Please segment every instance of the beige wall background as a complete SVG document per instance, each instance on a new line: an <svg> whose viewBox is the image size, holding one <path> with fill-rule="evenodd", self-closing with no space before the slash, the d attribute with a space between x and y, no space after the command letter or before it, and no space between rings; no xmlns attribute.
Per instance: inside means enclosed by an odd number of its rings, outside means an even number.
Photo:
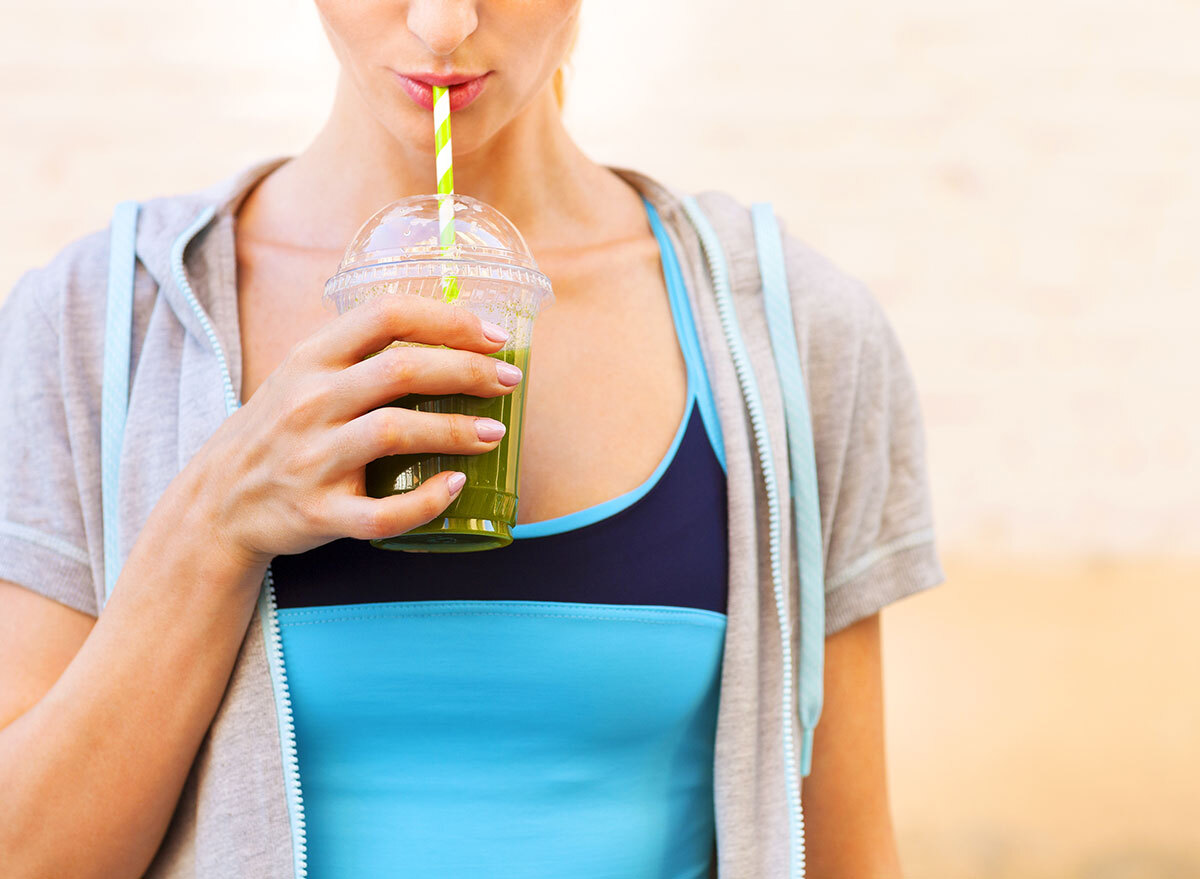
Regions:
<svg viewBox="0 0 1200 879"><path fill-rule="evenodd" d="M1198 337L1200 330L1200 6L1193 0L1149 0L1141 4L1070 0L913 0L906 4L589 0L569 88L569 126L595 158L648 171L684 188L724 188L747 200L772 199L790 228L876 290L904 342L923 394L939 535L951 580L944 586L891 608L884 616L891 786L900 842L909 877L1200 877L1200 698L1196 627L1200 612ZM280 0L165 6L145 0L2 2L7 26L0 33L0 159L6 197L0 216L0 292L75 237L104 225L115 201L201 187L258 158L300 150L324 119L337 69L308 2Z"/></svg>

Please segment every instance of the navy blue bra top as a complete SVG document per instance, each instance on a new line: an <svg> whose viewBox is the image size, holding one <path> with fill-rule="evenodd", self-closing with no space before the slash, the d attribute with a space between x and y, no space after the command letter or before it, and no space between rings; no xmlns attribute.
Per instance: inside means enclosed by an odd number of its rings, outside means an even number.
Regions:
<svg viewBox="0 0 1200 879"><path fill-rule="evenodd" d="M411 600L529 600L694 607L725 613L727 586L725 464L719 425L679 267L669 240L652 206L645 204L659 242L672 312L688 372L688 399L672 443L656 470L638 487L610 501L571 514L534 523L515 525L513 544L486 552L437 554L382 551L361 540L341 539L298 555L277 557L272 565L279 608Z"/></svg>
<svg viewBox="0 0 1200 879"><path fill-rule="evenodd" d="M708 879L715 842L713 762L727 591L726 487L720 430L678 263L658 216L647 202L647 211L660 247L672 312L688 371L688 402L668 452L644 484L621 496L570 515L514 527L514 542L502 549L456 554L381 551L362 541L340 540L272 563L287 684L293 710L309 877L396 875L425 879L543 879L549 875L598 879Z"/></svg>
<svg viewBox="0 0 1200 879"><path fill-rule="evenodd" d="M521 600L694 607L725 613L727 581L724 475L708 441L698 410L690 404L666 466L642 496L613 514L581 527L561 526L541 537L531 538L517 530L508 547L473 553L413 553L378 550L365 541L342 539L299 555L278 558L272 563L279 608L395 601L442 600Z"/></svg>

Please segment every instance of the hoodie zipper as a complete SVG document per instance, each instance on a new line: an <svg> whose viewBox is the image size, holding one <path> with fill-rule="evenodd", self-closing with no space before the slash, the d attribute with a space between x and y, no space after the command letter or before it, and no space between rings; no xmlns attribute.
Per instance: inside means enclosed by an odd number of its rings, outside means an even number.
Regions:
<svg viewBox="0 0 1200 879"><path fill-rule="evenodd" d="M287 807L292 839L294 878L301 879L307 878L306 826L299 773L294 719L283 656L272 568L268 565L257 602L274 697L279 728ZM195 236L210 223L215 214L215 206L210 206L200 213L193 222L174 242L171 251L171 266L173 278L197 318L218 362L222 378L227 418L242 404L233 388L232 379L225 354L210 320L194 294L185 273L183 259L186 247Z"/></svg>
<svg viewBox="0 0 1200 879"><path fill-rule="evenodd" d="M777 482L762 403L731 300L727 266L715 232L693 196L682 200L685 212L697 233L709 268L721 324L728 343L743 396L748 409L765 486L768 505L769 552L774 594L780 630L782 661L782 732L791 853L789 876L793 879L804 879L806 866L803 810L800 800L792 709L794 694L789 610L785 595L781 553L782 540Z"/></svg>
<svg viewBox="0 0 1200 879"><path fill-rule="evenodd" d="M268 565L258 603L269 667L276 700L289 820L292 830L294 873L296 879L304 879L307 875L307 852L306 825L298 762L295 726L283 654L272 567Z"/></svg>

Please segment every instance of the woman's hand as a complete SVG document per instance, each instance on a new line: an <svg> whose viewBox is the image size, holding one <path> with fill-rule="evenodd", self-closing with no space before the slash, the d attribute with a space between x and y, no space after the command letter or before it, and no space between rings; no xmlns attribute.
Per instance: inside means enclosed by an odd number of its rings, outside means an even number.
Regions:
<svg viewBox="0 0 1200 879"><path fill-rule="evenodd" d="M456 497L448 470L406 493L378 500L364 496L364 466L384 455L419 453L479 454L496 448L504 427L491 419L452 414L427 413L383 405L409 393L434 395L464 393L487 398L510 393L522 378L518 368L486 355L502 347L504 332L460 306L408 294L380 296L341 315L293 347L246 404L227 419L185 468L194 499L220 547L233 559L251 567L264 566L276 555L299 553L341 537L369 539L398 535L431 520ZM448 347L397 346L380 351L397 339Z"/></svg>

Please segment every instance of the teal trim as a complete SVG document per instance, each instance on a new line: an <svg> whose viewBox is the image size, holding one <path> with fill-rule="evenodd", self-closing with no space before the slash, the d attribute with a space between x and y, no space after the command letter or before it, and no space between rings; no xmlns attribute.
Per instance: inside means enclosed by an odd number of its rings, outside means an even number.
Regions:
<svg viewBox="0 0 1200 879"><path fill-rule="evenodd" d="M682 441L695 404L695 396L689 395L684 414L677 428L673 439L666 453L650 476L634 489L607 501L566 515L531 523L518 524L512 529L514 539L538 538L566 532L594 524L617 514L631 506L653 489L672 462Z"/></svg>
<svg viewBox="0 0 1200 879"><path fill-rule="evenodd" d="M823 544L814 446L808 397L798 349L780 230L770 203L755 203L751 210L759 265L765 300L766 320L778 370L786 417L798 571L800 583L799 616L800 635L798 688L799 718L802 727L801 776L810 774L814 732L822 710L823 696L825 606L824 593Z"/></svg>
<svg viewBox="0 0 1200 879"><path fill-rule="evenodd" d="M762 400L732 300L728 268L718 236L694 197L688 196L682 202L685 213L700 238L703 253L709 265L718 312L752 427L767 500L769 557L782 656L780 705L784 764L783 784L789 819L790 879L803 879L805 872L804 823L796 756L793 718L794 701L790 611L785 592L781 550L782 536L777 479Z"/></svg>
<svg viewBox="0 0 1200 879"><path fill-rule="evenodd" d="M87 551L72 544L54 535L47 534L20 524L7 521L0 519L0 534L11 536L42 547L83 565L90 565L90 558Z"/></svg>
<svg viewBox="0 0 1200 879"><path fill-rule="evenodd" d="M728 474L722 434L714 397L709 381L682 273L675 249L656 209L643 197L651 226L659 245L670 303L689 374L689 387L694 388L701 414L710 442L723 471Z"/></svg>
<svg viewBox="0 0 1200 879"><path fill-rule="evenodd" d="M469 616L509 615L519 617L538 617L593 619L608 619L655 624L665 622L724 627L727 615L710 609L668 605L614 604L587 602L516 600L427 600L423 601L399 601L278 608L277 613L283 625L296 625L306 620L324 622L346 618L367 619L430 615L451 616L460 615Z"/></svg>
<svg viewBox="0 0 1200 879"><path fill-rule="evenodd" d="M140 204L135 201L125 201L116 206L111 223L101 398L101 479L104 564L104 601L110 597L122 567L119 534L119 490L120 462L129 398L133 297L136 266L136 230Z"/></svg>

